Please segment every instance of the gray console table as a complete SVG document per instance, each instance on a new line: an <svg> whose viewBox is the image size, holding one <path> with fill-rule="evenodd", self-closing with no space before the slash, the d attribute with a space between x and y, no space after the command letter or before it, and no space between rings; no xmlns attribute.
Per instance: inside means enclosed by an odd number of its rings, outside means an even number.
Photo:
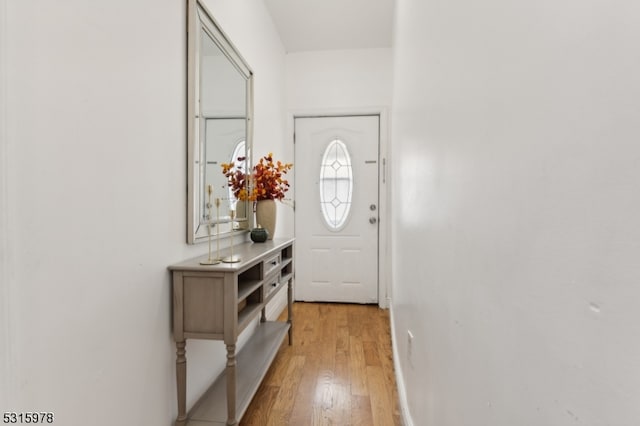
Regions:
<svg viewBox="0 0 640 426"><path fill-rule="evenodd" d="M222 263L210 266L198 264L208 256L188 260L168 267L172 274L173 298L173 331L177 349L176 371L177 382L178 415L175 426L236 425L246 410L273 360L284 338L288 334L290 345L292 337L293 239L276 239L261 243L244 243L234 247L234 253L242 259L237 263ZM227 351L227 361L225 370L202 396L190 411L186 413L186 339L211 339L224 341ZM285 284L288 289L288 318L286 322L266 320L265 306ZM237 336L260 314L260 324L241 350L236 354Z"/></svg>

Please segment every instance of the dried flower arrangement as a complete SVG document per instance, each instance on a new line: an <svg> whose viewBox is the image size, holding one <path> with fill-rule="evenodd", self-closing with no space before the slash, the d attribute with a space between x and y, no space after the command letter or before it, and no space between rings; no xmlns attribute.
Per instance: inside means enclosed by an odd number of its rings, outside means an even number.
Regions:
<svg viewBox="0 0 640 426"><path fill-rule="evenodd" d="M247 174L242 165L235 163L222 163L222 172L227 177L229 186L237 199L243 201L279 200L283 199L290 186L288 180L283 177L294 165L291 163L283 163L279 161L274 162L272 153L269 153L261 158L253 168L250 174ZM244 164L247 157L239 157L237 162Z"/></svg>

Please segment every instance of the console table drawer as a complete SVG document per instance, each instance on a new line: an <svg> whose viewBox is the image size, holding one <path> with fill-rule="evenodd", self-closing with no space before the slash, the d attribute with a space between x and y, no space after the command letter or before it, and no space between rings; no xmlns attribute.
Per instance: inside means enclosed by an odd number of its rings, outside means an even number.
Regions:
<svg viewBox="0 0 640 426"><path fill-rule="evenodd" d="M264 296L265 300L272 292L278 288L281 282L281 275L278 271L278 273L274 274L266 279L265 279L263 287L264 291Z"/></svg>
<svg viewBox="0 0 640 426"><path fill-rule="evenodd" d="M264 275L265 277L269 276L272 272L279 269L281 262L281 255L282 254L278 253L277 254L269 258L264 261Z"/></svg>

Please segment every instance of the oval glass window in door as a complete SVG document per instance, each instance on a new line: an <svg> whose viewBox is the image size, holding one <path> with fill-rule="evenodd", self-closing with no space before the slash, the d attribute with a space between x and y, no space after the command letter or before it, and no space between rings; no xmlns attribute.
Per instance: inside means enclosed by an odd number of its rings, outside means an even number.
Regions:
<svg viewBox="0 0 640 426"><path fill-rule="evenodd" d="M353 190L353 177L351 159L345 143L338 139L334 139L328 145L323 155L320 170L320 181L319 185L320 197L320 203L325 223L329 230L334 231L338 231L344 227L348 218L351 209Z"/></svg>

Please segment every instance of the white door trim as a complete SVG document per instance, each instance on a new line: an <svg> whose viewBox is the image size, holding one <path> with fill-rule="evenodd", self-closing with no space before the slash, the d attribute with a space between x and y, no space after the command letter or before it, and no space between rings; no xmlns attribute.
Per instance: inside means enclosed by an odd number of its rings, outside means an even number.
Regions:
<svg viewBox="0 0 640 426"><path fill-rule="evenodd" d="M379 107L312 109L297 109L290 111L287 115L287 135L290 146L295 150L294 141L294 120L298 117L329 117L371 115L378 115L380 119L379 154L381 164L379 176L379 216L378 273L378 304L380 308L387 309L391 295L390 288L391 257L388 250L391 220L389 214L391 210L389 204L390 197L388 193L390 186L389 171L388 144L389 140L388 107L379 106ZM292 171L295 180L295 165ZM295 191L293 195L295 201Z"/></svg>

